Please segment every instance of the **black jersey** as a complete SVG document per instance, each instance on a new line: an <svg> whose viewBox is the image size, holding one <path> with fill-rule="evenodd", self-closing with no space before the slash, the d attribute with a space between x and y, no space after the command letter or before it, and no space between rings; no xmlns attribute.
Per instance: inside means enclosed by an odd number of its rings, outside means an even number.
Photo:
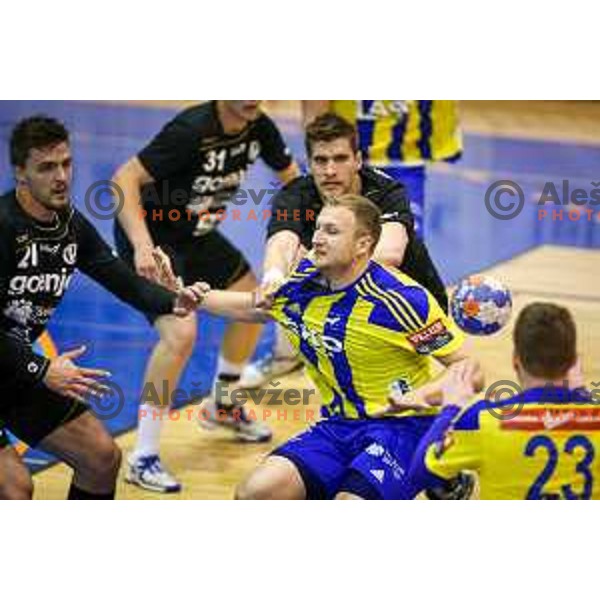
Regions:
<svg viewBox="0 0 600 600"><path fill-rule="evenodd" d="M429 290L446 311L448 302L445 288L424 244L414 233L414 217L403 185L375 168L365 167L360 171L361 187L361 194L377 205L382 214L382 223L399 223L405 226L408 237L408 244L402 264L396 266ZM308 249L312 248L312 241L316 226L316 220L323 206L323 201L312 176L304 176L294 180L281 190L273 199L272 213L267 232L268 238L283 230L293 231L298 235L303 246Z"/></svg>
<svg viewBox="0 0 600 600"><path fill-rule="evenodd" d="M138 155L139 160L155 181L142 189L142 200L147 222L154 239L160 242L175 242L185 237L201 235L215 228L222 220L220 214L242 183L248 169L259 157L273 170L282 171L291 165L292 157L273 121L264 113L237 134L226 134L218 117L216 100L187 109L176 116Z"/></svg>
<svg viewBox="0 0 600 600"><path fill-rule="evenodd" d="M119 259L83 215L73 208L56 214L54 222L50 224L37 222L20 207L14 191L0 198L0 387L11 381L34 384L42 379L49 362L32 351L31 345L42 333L67 290L75 270L80 269L121 299L142 311L151 311L161 314L172 313L175 294L137 275Z"/></svg>

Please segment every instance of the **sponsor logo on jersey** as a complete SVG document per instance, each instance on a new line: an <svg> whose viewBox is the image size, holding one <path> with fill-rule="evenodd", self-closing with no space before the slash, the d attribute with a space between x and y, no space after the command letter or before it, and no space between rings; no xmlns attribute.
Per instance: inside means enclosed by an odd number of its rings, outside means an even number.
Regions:
<svg viewBox="0 0 600 600"><path fill-rule="evenodd" d="M372 443L368 448L367 446L366 453L371 456L380 457L384 455L385 451L384 447L381 445L377 443Z"/></svg>
<svg viewBox="0 0 600 600"><path fill-rule="evenodd" d="M331 336L325 336L309 328L303 323L298 323L290 319L286 319L283 323L284 327L288 328L302 340L307 342L312 348L319 349L323 348L327 353L341 353L343 350L343 343L339 340Z"/></svg>
<svg viewBox="0 0 600 600"><path fill-rule="evenodd" d="M520 413L509 420L501 421L500 428L504 430L539 431L549 431L600 430L600 408L525 408Z"/></svg>
<svg viewBox="0 0 600 600"><path fill-rule="evenodd" d="M203 175L196 178L193 183L192 188L195 193L199 195L205 195L214 194L222 190L236 190L241 184L245 175L245 170L241 169L240 170L223 176L219 175L211 176L207 175Z"/></svg>
<svg viewBox="0 0 600 600"><path fill-rule="evenodd" d="M447 329L440 318L427 327L408 336L409 341L417 353L425 355L430 354L439 349L445 346L453 340L453 335Z"/></svg>
<svg viewBox="0 0 600 600"><path fill-rule="evenodd" d="M63 255L63 260L66 264L72 266L76 264L77 258L77 252L78 248L77 244L73 243L64 248Z"/></svg>
<svg viewBox="0 0 600 600"><path fill-rule="evenodd" d="M61 297L68 288L72 275L68 272L66 268L62 268L61 273L30 275L19 275L12 278L9 283L8 292L8 296L20 296L26 294L51 294L57 297Z"/></svg>

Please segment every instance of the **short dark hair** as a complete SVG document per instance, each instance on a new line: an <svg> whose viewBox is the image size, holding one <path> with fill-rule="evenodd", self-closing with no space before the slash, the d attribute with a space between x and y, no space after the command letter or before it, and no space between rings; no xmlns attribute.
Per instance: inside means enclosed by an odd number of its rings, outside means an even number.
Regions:
<svg viewBox="0 0 600 600"><path fill-rule="evenodd" d="M555 380L564 377L577 360L576 341L576 327L571 314L566 308L550 303L535 302L525 307L520 313L515 326L513 336L516 354L526 372L532 376L551 380Z"/></svg>
<svg viewBox="0 0 600 600"><path fill-rule="evenodd" d="M341 138L348 139L354 153L358 152L358 139L356 129L351 123L342 117L334 113L326 113L312 120L306 129L305 144L307 156L311 158L314 145L319 142L329 142Z"/></svg>
<svg viewBox="0 0 600 600"><path fill-rule="evenodd" d="M69 142L69 133L63 124L57 120L43 115L37 115L21 120L13 129L10 140L10 159L13 167L24 167L31 149L41 149L54 146L60 143Z"/></svg>
<svg viewBox="0 0 600 600"><path fill-rule="evenodd" d="M371 251L373 251L379 242L382 230L381 217L381 211L372 201L362 196L348 194L335 198L329 198L324 202L324 207L345 207L353 213L360 228L370 235L373 241Z"/></svg>

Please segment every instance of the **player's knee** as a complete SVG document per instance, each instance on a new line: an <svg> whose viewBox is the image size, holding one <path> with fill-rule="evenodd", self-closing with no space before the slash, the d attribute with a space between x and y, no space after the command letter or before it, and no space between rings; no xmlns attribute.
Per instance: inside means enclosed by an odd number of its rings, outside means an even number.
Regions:
<svg viewBox="0 0 600 600"><path fill-rule="evenodd" d="M362 500L362 498L356 495L349 492L341 492L336 495L335 500Z"/></svg>
<svg viewBox="0 0 600 600"><path fill-rule="evenodd" d="M259 475L261 474L253 473L250 477L236 487L235 494L235 500L263 500L274 499L277 497L276 488L273 484L275 483Z"/></svg>
<svg viewBox="0 0 600 600"><path fill-rule="evenodd" d="M0 499L5 500L28 500L32 499L34 490L32 478L26 473L19 473L4 480L0 481Z"/></svg>
<svg viewBox="0 0 600 600"><path fill-rule="evenodd" d="M81 466L87 471L89 475L95 479L110 480L116 480L122 460L122 453L120 449L108 434L106 434L96 439L91 450L88 454L87 460Z"/></svg>
<svg viewBox="0 0 600 600"><path fill-rule="evenodd" d="M238 500L282 500L301 499L306 496L302 482L296 476L290 469L287 464L283 465L278 464L274 465L268 463L259 467L244 481L237 486L234 497Z"/></svg>
<svg viewBox="0 0 600 600"><path fill-rule="evenodd" d="M174 356L187 360L193 351L196 340L197 325L195 319L173 319L160 328L161 339L161 343L165 345L169 353Z"/></svg>

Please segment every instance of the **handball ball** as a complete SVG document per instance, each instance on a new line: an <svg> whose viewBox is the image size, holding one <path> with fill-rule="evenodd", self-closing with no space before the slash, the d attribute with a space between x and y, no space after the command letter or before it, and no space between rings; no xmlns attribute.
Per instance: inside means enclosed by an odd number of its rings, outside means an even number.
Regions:
<svg viewBox="0 0 600 600"><path fill-rule="evenodd" d="M475 275L462 280L459 284L451 299L451 313L457 325L468 334L480 336L492 335L502 329L510 319L512 308L512 298L510 292L503 283L489 276Z"/></svg>

